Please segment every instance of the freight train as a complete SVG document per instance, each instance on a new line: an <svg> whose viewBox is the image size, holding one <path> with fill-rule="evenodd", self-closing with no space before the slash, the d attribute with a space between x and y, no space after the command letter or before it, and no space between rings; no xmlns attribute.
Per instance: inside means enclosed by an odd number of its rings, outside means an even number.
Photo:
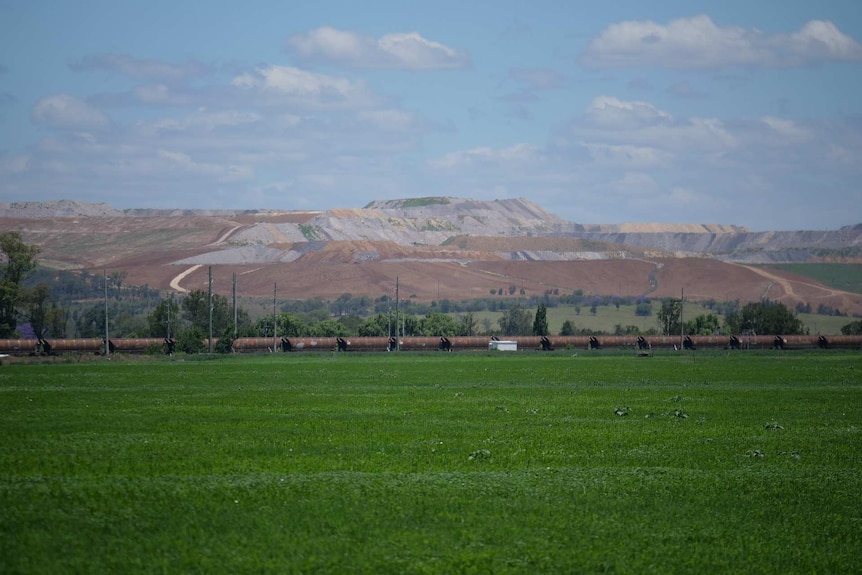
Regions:
<svg viewBox="0 0 862 575"><path fill-rule="evenodd" d="M709 336L619 336L513 336L504 338L508 349L549 351L563 349L632 349L646 355L655 349L777 349L784 350L807 349L862 349L862 335L783 335L742 335L736 336L715 335ZM485 336L454 336L450 337L326 337L236 338L231 343L232 353L274 352L359 351L485 351L496 348L505 349L497 338ZM102 354L106 352L104 339L92 338L88 339L12 339L0 340L0 355L18 356L81 353ZM117 338L109 340L109 353L147 353L156 350L165 354L173 354L177 342L167 338ZM204 347L209 349L209 340L203 340ZM214 349L218 340L212 340Z"/></svg>

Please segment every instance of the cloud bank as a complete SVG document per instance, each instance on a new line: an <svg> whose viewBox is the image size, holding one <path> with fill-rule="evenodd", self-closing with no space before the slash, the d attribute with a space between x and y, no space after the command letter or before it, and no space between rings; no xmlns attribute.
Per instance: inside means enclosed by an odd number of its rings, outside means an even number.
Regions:
<svg viewBox="0 0 862 575"><path fill-rule="evenodd" d="M591 41L578 59L585 66L595 68L622 68L643 67L681 69L718 69L738 67L775 68L806 66L839 61L862 61L862 45L840 31L836 25L829 21L813 20L806 23L798 31L788 34L767 34L757 29L716 25L709 16L701 15L695 17L675 19L664 25L651 21L626 21L610 25Z"/></svg>
<svg viewBox="0 0 862 575"><path fill-rule="evenodd" d="M386 34L377 38L325 26L310 31L292 36L287 40L287 51L300 62L316 62L345 67L376 69L425 70L464 68L470 65L470 58L466 53L425 38L416 32Z"/></svg>

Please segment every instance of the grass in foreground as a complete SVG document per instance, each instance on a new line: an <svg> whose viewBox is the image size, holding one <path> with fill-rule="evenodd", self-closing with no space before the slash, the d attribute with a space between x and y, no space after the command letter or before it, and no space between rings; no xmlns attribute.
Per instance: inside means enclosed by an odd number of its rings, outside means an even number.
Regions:
<svg viewBox="0 0 862 575"><path fill-rule="evenodd" d="M446 573L610 572L621 573L746 573L859 572L862 553L862 437L862 355L840 352L665 354L650 358L580 352L544 354L300 354L193 361L3 366L0 375L0 569L5 573L111 572Z"/></svg>

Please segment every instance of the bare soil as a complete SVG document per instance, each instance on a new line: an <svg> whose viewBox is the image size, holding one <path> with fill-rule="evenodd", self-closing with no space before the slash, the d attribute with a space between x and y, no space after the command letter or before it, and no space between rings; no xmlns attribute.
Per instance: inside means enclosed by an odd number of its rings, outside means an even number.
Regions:
<svg viewBox="0 0 862 575"><path fill-rule="evenodd" d="M238 293L244 297L271 297L276 286L279 298L313 298L334 299L343 294L376 298L386 294L394 298L395 282L399 279L402 297L426 301L444 299L459 300L491 296L491 290L539 295L547 292L569 294L576 290L599 295L679 297L684 289L687 301L719 300L757 301L765 297L794 307L800 301L816 306L822 303L852 314L862 314L862 295L832 289L812 279L777 270L769 270L702 257L674 257L666 252L576 238L504 235L489 237L455 235L442 245L403 244L390 241L279 242L266 245L292 256L276 263L212 264L215 293L231 295L233 273L238 277ZM223 216L144 217L115 215L44 218L0 218L0 230L18 230L27 242L41 247L40 261L49 267L100 272L126 271L126 285L148 285L153 288L186 290L207 289L209 265L177 264L182 260L237 247L231 242L253 226L298 225L313 220L320 212L290 212ZM537 253L542 262L512 259L515 252L528 259ZM354 215L358 210L344 210L344 215ZM337 216L341 211L331 210L329 216Z"/></svg>

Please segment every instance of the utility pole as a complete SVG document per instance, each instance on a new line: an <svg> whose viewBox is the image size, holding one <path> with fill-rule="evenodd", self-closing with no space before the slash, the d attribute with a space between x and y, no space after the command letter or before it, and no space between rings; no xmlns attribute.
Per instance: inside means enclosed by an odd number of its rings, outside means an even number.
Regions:
<svg viewBox="0 0 862 575"><path fill-rule="evenodd" d="M237 315L237 279L236 272L233 273L232 288L233 317L234 325L233 336L235 340L238 332Z"/></svg>
<svg viewBox="0 0 862 575"><path fill-rule="evenodd" d="M276 344L277 338L277 283L274 283L273 296L273 352L275 352L277 348Z"/></svg>
<svg viewBox="0 0 862 575"><path fill-rule="evenodd" d="M102 271L104 271L104 308L105 330L105 352L108 359L110 359L110 342L109 337L108 296L108 279L106 269Z"/></svg>
<svg viewBox="0 0 862 575"><path fill-rule="evenodd" d="M173 301L173 294L171 294L167 303L167 339L171 339L172 329L171 331L172 323L172 317L171 317Z"/></svg>
<svg viewBox="0 0 862 575"><path fill-rule="evenodd" d="M209 326L208 349L208 353L213 353L213 287L212 266L209 266L208 281L208 295L209 317Z"/></svg>
<svg viewBox="0 0 862 575"><path fill-rule="evenodd" d="M681 350L685 349L684 346L684 321L683 317L684 301L684 288L681 288L681 293L680 314L679 318L680 322L680 338L681 336L680 345Z"/></svg>
<svg viewBox="0 0 862 575"><path fill-rule="evenodd" d="M401 342L400 337L398 331L400 308L399 283L399 278L400 277L396 276L396 314L395 318L396 334L396 351L400 351L401 347Z"/></svg>

